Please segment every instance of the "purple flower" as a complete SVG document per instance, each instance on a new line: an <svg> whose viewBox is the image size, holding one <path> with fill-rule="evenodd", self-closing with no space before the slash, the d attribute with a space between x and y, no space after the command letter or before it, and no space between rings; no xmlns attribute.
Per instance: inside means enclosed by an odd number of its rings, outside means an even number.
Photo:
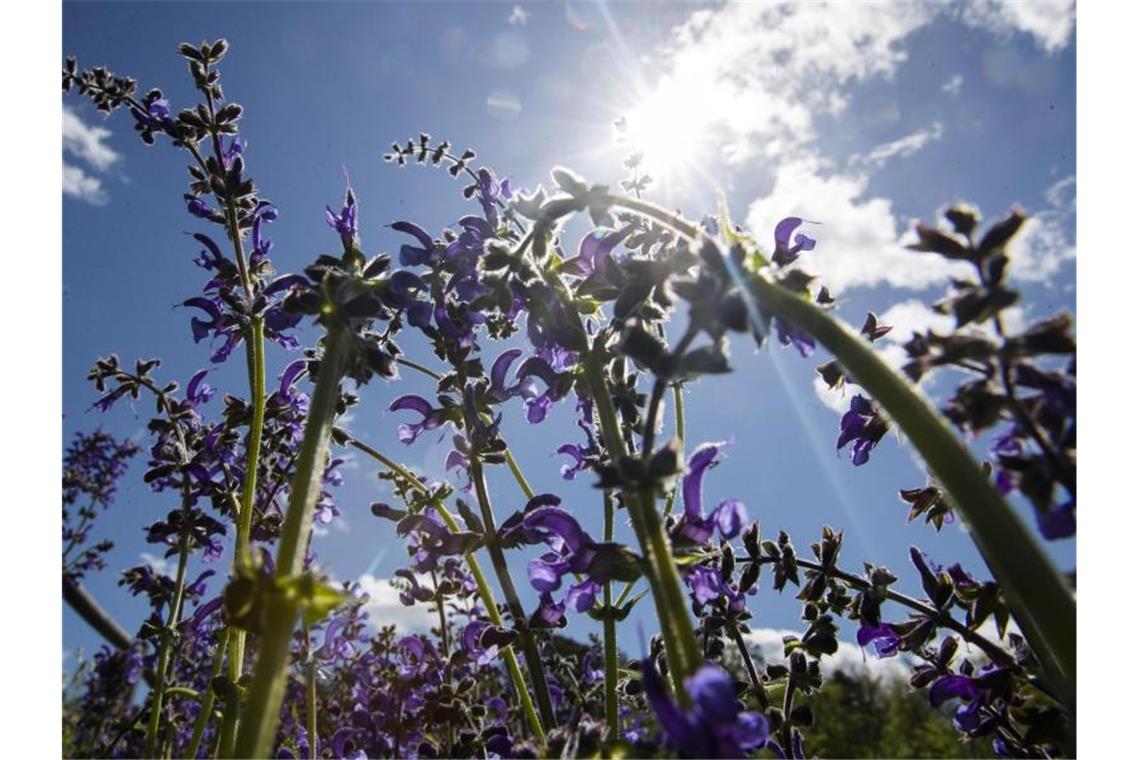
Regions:
<svg viewBox="0 0 1140 760"><path fill-rule="evenodd" d="M404 266L417 266L431 263L435 256L435 244L432 238L424 229L413 223L404 221L397 221L390 224L391 229L411 235L419 241L420 247L405 244L401 246L399 254L399 263Z"/></svg>
<svg viewBox="0 0 1140 760"><path fill-rule="evenodd" d="M783 267L795 261L801 251L812 251L816 245L816 240L801 233L795 233L794 245L792 243L792 235L806 220L796 217L787 217L777 224L774 231L775 249L772 260L779 266ZM818 222L805 222L812 225Z"/></svg>
<svg viewBox="0 0 1140 760"><path fill-rule="evenodd" d="M497 181L492 172L484 167L476 172L476 193L487 221L492 227L497 227L499 221L497 203L501 201L508 201L512 196L509 180L505 178L501 181Z"/></svg>
<svg viewBox="0 0 1140 760"><path fill-rule="evenodd" d="M445 421L442 410L434 409L428 401L422 397L412 394L408 394L395 399L389 407L389 411L409 410L419 413L423 418L421 422L414 424L401 423L398 428L399 441L409 445L414 443L421 433L438 428Z"/></svg>
<svg viewBox="0 0 1140 760"><path fill-rule="evenodd" d="M815 351L815 342L811 334L794 324L790 323L779 317L774 317L773 322L779 343L784 346L793 345L803 358L809 358Z"/></svg>
<svg viewBox="0 0 1140 760"><path fill-rule="evenodd" d="M549 591L545 591L540 594L540 605L532 615L529 622L531 626L538 628L563 628L567 623L565 616L565 602L555 603Z"/></svg>
<svg viewBox="0 0 1140 760"><path fill-rule="evenodd" d="M646 698L654 713L669 745L682 756L698 758L739 758L768 740L767 720L761 714L742 711L732 678L717 665L706 663L683 683L693 706L685 711L670 699L652 657L642 661L642 681Z"/></svg>
<svg viewBox="0 0 1140 760"><path fill-rule="evenodd" d="M339 215L326 205L326 221L329 226L340 235L345 248L351 248L357 233L357 208L355 198L350 187L346 193L346 202Z"/></svg>
<svg viewBox="0 0 1140 760"><path fill-rule="evenodd" d="M1049 540L1055 540L1074 536L1076 531L1075 506L1075 498L1061 505L1054 507L1047 511L1037 513L1037 523L1042 536Z"/></svg>
<svg viewBox="0 0 1140 760"><path fill-rule="evenodd" d="M518 394L520 386L517 382L512 386L506 386L506 378L511 366L524 352L520 349L508 349L499 355L492 364L490 375L491 386L488 394L497 401L503 402Z"/></svg>
<svg viewBox="0 0 1140 760"><path fill-rule="evenodd" d="M878 626L861 626L857 634L857 641L861 647L865 647L869 644L873 645L876 656L881 659L895 656L899 650L901 639L893 627L887 624L882 624Z"/></svg>
<svg viewBox="0 0 1140 760"><path fill-rule="evenodd" d="M851 454L851 460L856 467L868 462L870 452L886 433L887 426L870 401L857 393L851 400L849 410L841 419L841 429L836 448L841 451L848 443L854 443Z"/></svg>
<svg viewBox="0 0 1140 760"><path fill-rule="evenodd" d="M542 422L555 403L566 395L568 390L562 376L555 372L547 361L536 356L527 359L520 366L516 374L519 392L525 400L526 418L532 424ZM537 377L545 383L548 388L540 394L532 377Z"/></svg>
<svg viewBox="0 0 1140 760"><path fill-rule="evenodd" d="M598 229L591 232L582 239L577 257L566 262L563 266L563 271L573 275L588 277L599 271L605 259L612 255L613 249L634 231L634 225L628 225L619 230Z"/></svg>
<svg viewBox="0 0 1140 760"><path fill-rule="evenodd" d="M746 510L742 502L736 499L727 499L721 502L710 517L705 516L702 501L702 484L706 471L716 463L718 454L730 442L704 443L689 456L686 475L682 478L682 495L685 511L673 532L678 538L697 544L706 544L716 529L724 538L731 539L738 535L747 519Z"/></svg>
<svg viewBox="0 0 1140 760"><path fill-rule="evenodd" d="M186 394L186 401L192 409L208 401L215 393L215 389L211 386L205 383L204 379L210 370L203 369L194 374L187 385Z"/></svg>

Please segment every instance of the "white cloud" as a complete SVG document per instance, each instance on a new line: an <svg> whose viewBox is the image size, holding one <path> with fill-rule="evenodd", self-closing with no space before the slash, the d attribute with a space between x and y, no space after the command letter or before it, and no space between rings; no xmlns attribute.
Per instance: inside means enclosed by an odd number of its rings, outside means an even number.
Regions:
<svg viewBox="0 0 1140 760"><path fill-rule="evenodd" d="M173 576L170 559L156 556L148 552L141 552L140 558L156 575Z"/></svg>
<svg viewBox="0 0 1140 760"><path fill-rule="evenodd" d="M107 195L99 178L87 174L79 167L64 163L63 170L63 190L64 194L95 205L103 205L107 200Z"/></svg>
<svg viewBox="0 0 1140 760"><path fill-rule="evenodd" d="M964 81L964 77L960 74L954 74L947 82L942 85L942 90L953 96L957 96L960 94Z"/></svg>
<svg viewBox="0 0 1140 760"><path fill-rule="evenodd" d="M724 132L724 157L733 162L802 145L814 139L814 118L820 114L835 115L847 108L844 86L875 76L890 77L906 56L899 42L932 18L937 10L928 4L909 3L823 3L784 5L745 3L698 11L674 30L672 41L664 52L671 65L654 89L668 94L668 102L684 101L687 114L700 114L702 131Z"/></svg>
<svg viewBox="0 0 1140 760"><path fill-rule="evenodd" d="M1010 277L1026 281L1048 283L1058 272L1066 262L1076 258L1076 247L1068 231L1072 228L1076 209L1076 188L1075 177L1071 176L1058 181L1043 192L1049 207L1032 214L1008 247Z"/></svg>
<svg viewBox="0 0 1140 760"><path fill-rule="evenodd" d="M514 5L510 14L507 19L507 23L513 25L526 26L531 14L520 5Z"/></svg>
<svg viewBox="0 0 1140 760"><path fill-rule="evenodd" d="M369 620L373 626L378 628L385 625L395 625L400 632L427 631L437 620L435 612L427 605L419 604L409 607L402 604L399 599L399 593L387 578L379 578L367 572L358 579L361 588L370 598L365 604L364 608L369 614Z"/></svg>
<svg viewBox="0 0 1140 760"><path fill-rule="evenodd" d="M905 158L912 156L930 142L940 140L943 134L943 127L941 123L936 121L930 127L921 129L894 141L876 146L865 154L853 154L848 161L849 166L863 166L873 168L880 168L889 160L896 157Z"/></svg>
<svg viewBox="0 0 1140 760"><path fill-rule="evenodd" d="M108 171L122 156L116 152L105 142L112 134L110 130L103 127L86 124L73 110L65 106L63 112L63 150L87 163L90 167L100 172Z"/></svg>
<svg viewBox="0 0 1140 760"><path fill-rule="evenodd" d="M1038 46L1048 53L1055 53L1067 47L1072 37L1075 21L1075 3L1070 0L976 0L961 8L961 20L967 24L981 28L999 36L1008 37L1018 32L1030 34Z"/></svg>
<svg viewBox="0 0 1140 760"><path fill-rule="evenodd" d="M900 288L920 289L943 283L956 273L962 275L972 271L968 265L951 262L935 254L910 251L904 248L907 236L899 237L899 225L890 200L880 197L864 197L868 177L856 174L830 173L819 158L806 157L785 163L777 171L774 186L768 194L752 202L747 215L748 226L761 238L786 216L826 220L823 224L811 227L809 232L818 239L818 248L800 259L810 271L824 273L822 281L836 294L850 288L884 283Z"/></svg>

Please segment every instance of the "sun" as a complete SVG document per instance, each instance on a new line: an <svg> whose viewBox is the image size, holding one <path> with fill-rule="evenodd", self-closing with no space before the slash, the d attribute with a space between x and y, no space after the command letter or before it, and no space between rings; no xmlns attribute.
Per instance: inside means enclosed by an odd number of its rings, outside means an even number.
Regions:
<svg viewBox="0 0 1140 760"><path fill-rule="evenodd" d="M660 185L666 188L690 182L703 174L703 167L716 152L714 125L724 116L725 104L715 102L708 93L682 80L671 78L659 81L653 89L639 95L621 121L623 142L634 152L641 155L640 171L650 175Z"/></svg>

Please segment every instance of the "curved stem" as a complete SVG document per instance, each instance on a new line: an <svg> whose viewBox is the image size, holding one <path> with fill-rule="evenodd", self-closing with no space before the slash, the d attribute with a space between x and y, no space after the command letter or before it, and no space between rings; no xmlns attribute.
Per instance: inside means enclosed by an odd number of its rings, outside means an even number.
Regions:
<svg viewBox="0 0 1140 760"><path fill-rule="evenodd" d="M404 366L419 372L437 381L441 380L444 376L440 373L433 370L419 363L400 357L396 359L397 364Z"/></svg>
<svg viewBox="0 0 1140 760"><path fill-rule="evenodd" d="M340 384L353 344L351 333L335 317L327 329L324 350L306 422L277 553L275 576L280 583L302 572L305 549L311 533L315 505L320 493L324 466L327 458L334 418L340 395ZM273 593L265 600L266 618L259 655L240 723L235 750L236 757L269 757L285 690L291 636L299 614L296 603L281 593Z"/></svg>
<svg viewBox="0 0 1140 760"><path fill-rule="evenodd" d="M546 742L546 735L527 688L512 647L506 645L500 651L527 723L543 746ZM349 438L347 443L375 460L402 479L408 486L424 495L430 495L429 489L417 478L401 465L370 446L354 438ZM464 557L476 585L481 601L492 624L502 628L502 619L492 592L475 554L467 553ZM433 500L433 505L450 531L459 532L461 528L453 516L439 500Z"/></svg>
<svg viewBox="0 0 1140 760"><path fill-rule="evenodd" d="M912 442L969 525L974 542L1002 588L1013 615L1043 665L1047 680L1051 682L1068 708L1075 713L1076 691L1076 601L1064 579L1017 515L990 482L964 444L939 415L902 375L884 362L860 336L809 301L756 274L747 278L738 272L744 292L754 295L765 311L788 320L812 335L840 361L847 373L873 396ZM689 222L648 203L612 195L607 198L612 203L661 222L701 245L715 242Z"/></svg>

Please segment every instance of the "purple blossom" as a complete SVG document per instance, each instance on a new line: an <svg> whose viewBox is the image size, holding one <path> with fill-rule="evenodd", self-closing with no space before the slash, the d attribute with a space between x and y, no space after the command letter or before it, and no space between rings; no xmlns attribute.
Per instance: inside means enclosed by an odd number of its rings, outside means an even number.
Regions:
<svg viewBox="0 0 1140 760"><path fill-rule="evenodd" d="M404 266L418 266L432 263L435 257L435 244L432 238L424 229L413 223L405 221L396 221L389 226L396 231L411 235L421 244L417 247L407 244L402 245L399 252L399 263Z"/></svg>
<svg viewBox="0 0 1140 760"><path fill-rule="evenodd" d="M1076 534L1075 499L1071 499L1063 504L1053 507L1047 511L1037 512L1037 523L1042 536L1049 540L1054 540L1071 537Z"/></svg>
<svg viewBox="0 0 1140 760"><path fill-rule="evenodd" d="M815 351L815 341L811 334L794 324L788 322L780 317L774 317L773 322L779 343L784 346L793 345L803 358L809 358Z"/></svg>
<svg viewBox="0 0 1140 760"><path fill-rule="evenodd" d="M854 443L851 454L851 460L855 466L863 465L868 461L871 449L876 446L888 428L869 400L861 395L857 394L851 398L849 410L841 419L841 428L836 447L839 451L849 443Z"/></svg>
<svg viewBox="0 0 1140 760"><path fill-rule="evenodd" d="M686 473L682 480L682 496L685 510L673 533L679 538L695 544L706 544L716 529L724 538L731 539L738 535L747 519L746 509L741 501L736 499L726 499L720 503L711 516L705 517L702 500L702 488L704 476L708 469L716 464L718 454L730 442L704 443L689 456Z"/></svg>
<svg viewBox="0 0 1140 760"><path fill-rule="evenodd" d="M351 248L357 233L357 207L354 195L350 187L346 193L346 202L339 215L326 205L326 224L339 234L346 249Z"/></svg>
<svg viewBox="0 0 1140 760"><path fill-rule="evenodd" d="M646 698L654 713L669 745L682 756L698 758L738 758L767 741L769 732L766 719L761 714L742 711L733 680L723 669L713 663L706 663L683 683L693 706L683 710L670 699L652 658L645 658L642 663L642 682Z"/></svg>
<svg viewBox="0 0 1140 760"><path fill-rule="evenodd" d="M577 257L569 260L563 265L563 271L577 276L588 277L599 271L605 259L611 256L614 249L635 230L635 226L631 224L626 226L619 230L601 229L594 230L582 239Z"/></svg>
<svg viewBox="0 0 1140 760"><path fill-rule="evenodd" d="M902 639L890 624L882 624L877 626L871 626L865 625L861 626L857 633L857 639L859 646L864 647L872 643L877 657L881 659L895 656L898 652Z"/></svg>
<svg viewBox="0 0 1140 760"><path fill-rule="evenodd" d="M445 421L442 409L434 409L428 401L422 397L412 394L408 394L395 399L389 407L389 411L396 411L407 410L419 413L422 417L421 422L413 424L401 423L398 428L398 435L401 442L410 445L424 432L438 428Z"/></svg>
<svg viewBox="0 0 1140 760"><path fill-rule="evenodd" d="M818 222L810 222L797 217L787 217L777 224L774 231L775 249L773 256L773 262L782 267L794 262L798 257L799 253L813 250L817 244L815 240L801 233L796 234L792 245L792 235L803 223L814 224Z"/></svg>

